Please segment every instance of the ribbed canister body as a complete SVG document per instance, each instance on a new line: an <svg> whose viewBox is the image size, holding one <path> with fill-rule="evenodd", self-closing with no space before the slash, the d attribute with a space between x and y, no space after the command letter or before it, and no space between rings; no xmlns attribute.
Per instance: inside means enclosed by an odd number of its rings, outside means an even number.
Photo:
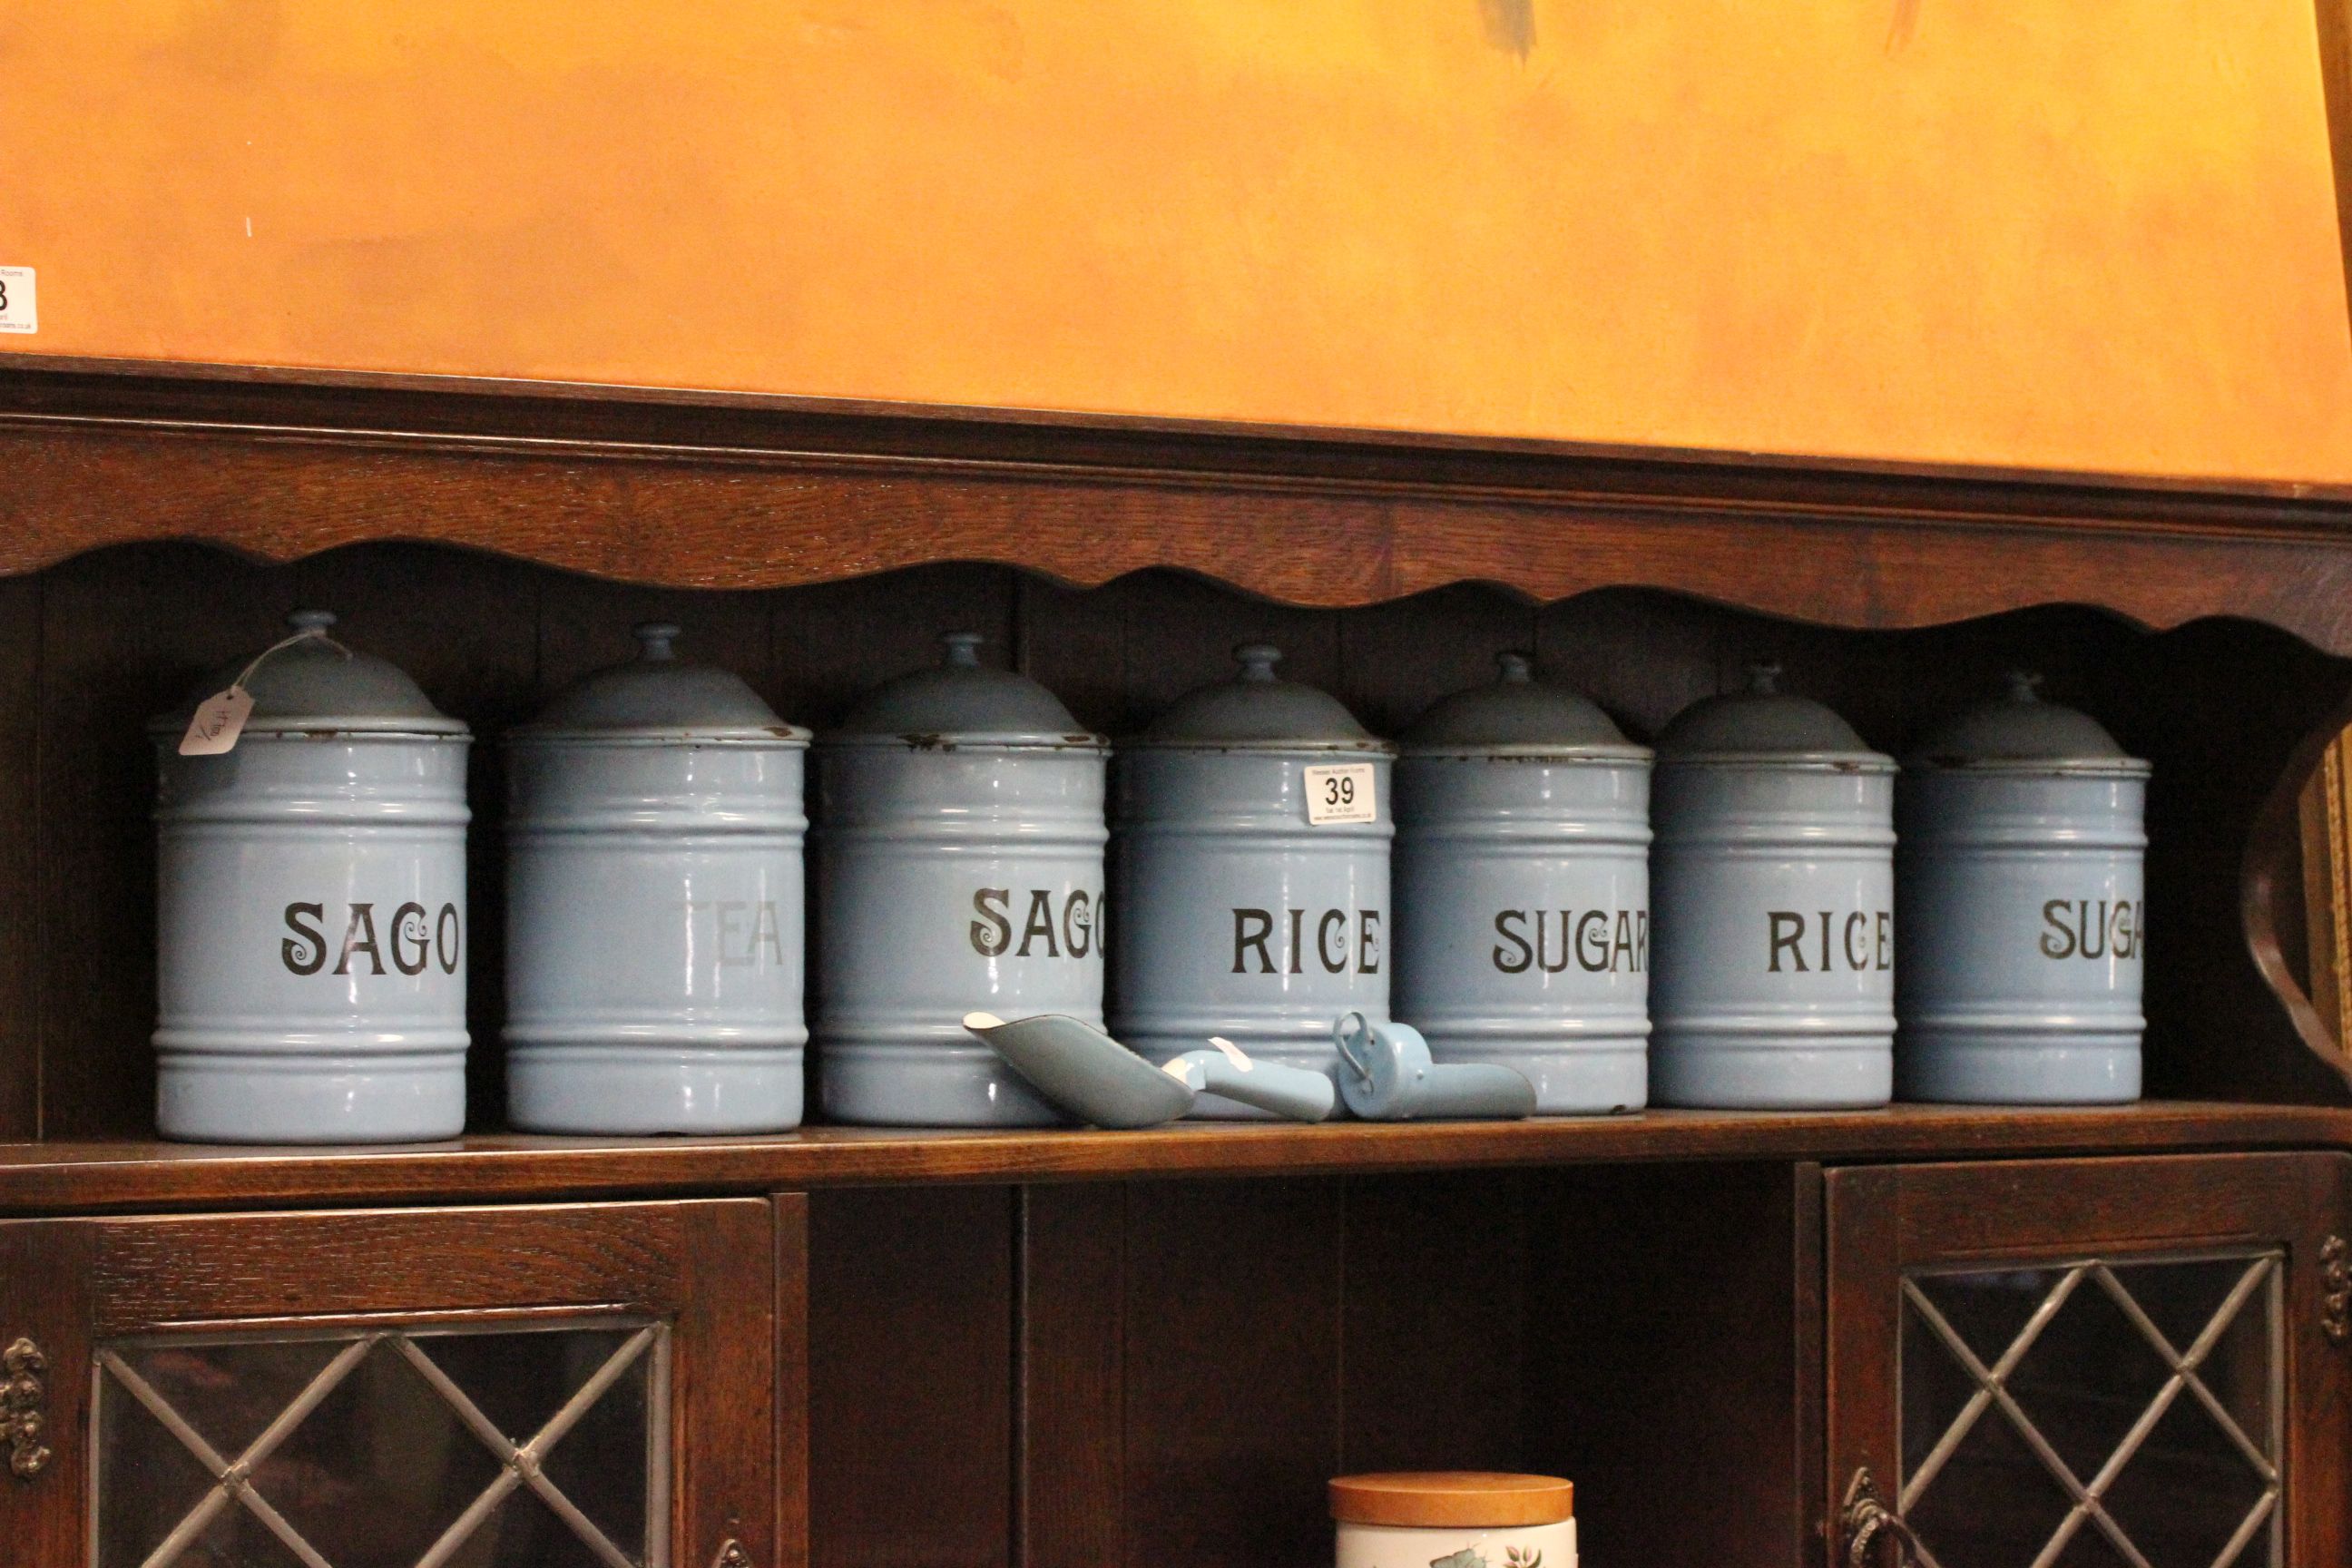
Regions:
<svg viewBox="0 0 2352 1568"><path fill-rule="evenodd" d="M1350 1009L1387 1017L1392 969L1391 759L1383 750L1149 745L1121 752L1117 769L1113 875L1118 910L1112 1034L1157 1063L1222 1036L1250 1055L1295 1067L1336 1073L1332 1020ZM1306 769L1337 763L1371 766L1376 819L1361 823L1310 823ZM1193 1115L1258 1120L1265 1115L1214 1095L1202 1095Z"/></svg>
<svg viewBox="0 0 2352 1568"><path fill-rule="evenodd" d="M1651 1092L1660 1103L1700 1107L1822 1109L1882 1105L1891 1098L1895 959L1891 763L1772 760L1672 761L1662 757L1654 773L1653 892L1655 912Z"/></svg>
<svg viewBox="0 0 2352 1568"><path fill-rule="evenodd" d="M2141 1073L2146 767L2037 769L2020 765L1906 769L1898 792L1900 912L1898 1089L1905 1099L1993 1103L2104 1103L2138 1099Z"/></svg>
<svg viewBox="0 0 2352 1568"><path fill-rule="evenodd" d="M803 1110L804 740L708 741L518 735L511 744L508 876L508 1075L510 1120L523 1130L590 1133L763 1131L796 1127Z"/></svg>
<svg viewBox="0 0 2352 1568"><path fill-rule="evenodd" d="M465 1113L467 880L466 736L321 731L306 733L249 733L226 755L179 757L176 731L159 740L158 992L158 1128L166 1137L219 1142L328 1142L443 1139L462 1131Z"/></svg>
<svg viewBox="0 0 2352 1568"><path fill-rule="evenodd" d="M960 1022L974 1009L1010 1018L1062 1013L1100 1026L1103 997L1105 751L1099 743L910 742L890 736L821 742L817 755L818 972L815 1033L823 1106L832 1119L862 1123L972 1126L1054 1124L1059 1115Z"/></svg>
<svg viewBox="0 0 2352 1568"><path fill-rule="evenodd" d="M1394 1015L1422 1031L1436 1061L1488 1062L1519 1071L1536 1088L1538 1113L1602 1111L1646 1103L1650 932L1648 763L1490 753L1405 754L1396 763L1395 898L1397 927Z"/></svg>

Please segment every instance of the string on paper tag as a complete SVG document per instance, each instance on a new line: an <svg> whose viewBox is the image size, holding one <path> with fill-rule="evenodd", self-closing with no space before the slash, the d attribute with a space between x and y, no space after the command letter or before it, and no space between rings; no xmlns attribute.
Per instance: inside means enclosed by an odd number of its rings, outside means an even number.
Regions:
<svg viewBox="0 0 2352 1568"><path fill-rule="evenodd" d="M327 636L323 626L305 626L265 649L251 660L228 687L198 703L177 749L181 756L223 755L235 749L256 700L245 684L270 657L300 642L317 639L338 650L347 659L353 656L349 648Z"/></svg>

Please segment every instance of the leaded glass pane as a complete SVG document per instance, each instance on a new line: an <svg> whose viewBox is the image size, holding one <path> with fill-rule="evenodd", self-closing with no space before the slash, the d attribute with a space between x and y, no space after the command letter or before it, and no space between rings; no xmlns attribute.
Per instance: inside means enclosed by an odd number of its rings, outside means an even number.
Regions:
<svg viewBox="0 0 2352 1568"><path fill-rule="evenodd" d="M98 1467L93 1528L100 1568L499 1568L579 1563L608 1568L656 1568L666 1560L662 1537L667 1330L657 1323L608 1320L479 1329L162 1338L100 1346L98 1361Z"/></svg>
<svg viewBox="0 0 2352 1568"><path fill-rule="evenodd" d="M1901 1394L1902 1509L1920 1538L1927 1568L2219 1568L2278 1563L2280 1258L2274 1253L2105 1262L2089 1259L2032 1269L1919 1274L1904 1280Z"/></svg>
<svg viewBox="0 0 2352 1568"><path fill-rule="evenodd" d="M1973 1424L1936 1479L1906 1515L1916 1531L1935 1546L1944 1568L2007 1568L2030 1563L2067 1516L2072 1501L2008 1421L1995 1412Z"/></svg>

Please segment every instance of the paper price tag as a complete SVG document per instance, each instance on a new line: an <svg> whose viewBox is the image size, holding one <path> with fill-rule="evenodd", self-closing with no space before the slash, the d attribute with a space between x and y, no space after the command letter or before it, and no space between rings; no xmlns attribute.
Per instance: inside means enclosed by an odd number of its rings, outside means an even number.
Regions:
<svg viewBox="0 0 2352 1568"><path fill-rule="evenodd" d="M1368 763L1306 767L1304 775L1307 796L1307 816L1310 825L1373 823L1377 818L1374 765Z"/></svg>
<svg viewBox="0 0 2352 1568"><path fill-rule="evenodd" d="M199 703L177 749L182 756L217 755L233 751L254 705L253 695L239 684L233 685Z"/></svg>

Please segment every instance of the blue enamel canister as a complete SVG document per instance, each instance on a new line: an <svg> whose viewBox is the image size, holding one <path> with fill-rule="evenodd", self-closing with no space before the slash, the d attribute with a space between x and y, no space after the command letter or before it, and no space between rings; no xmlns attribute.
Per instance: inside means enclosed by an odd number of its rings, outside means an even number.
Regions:
<svg viewBox="0 0 2352 1568"><path fill-rule="evenodd" d="M158 753L158 1130L168 1138L244 1142L354 1142L446 1139L462 1131L466 1110L467 726L437 710L404 672L331 637L334 616L308 610L292 616L293 638L207 684L198 697L241 689L253 704L226 752L181 755L196 701L149 725Z"/></svg>
<svg viewBox="0 0 2352 1568"><path fill-rule="evenodd" d="M1654 928L1653 1098L1667 1105L1741 1109L1831 1109L1883 1105L1892 1097L1895 970L1893 759L1870 750L1845 721L1822 704L1778 689L1776 668L1756 667L1747 691L1701 700L1675 718L1658 737L1653 817L1656 837L1652 861Z"/></svg>
<svg viewBox="0 0 2352 1568"><path fill-rule="evenodd" d="M1392 966L1390 889L1391 746L1374 738L1329 694L1276 677L1278 649L1256 643L1237 648L1238 676L1188 693L1119 751L1114 791L1113 880L1118 907L1112 1034L1158 1063L1223 1036L1252 1057L1335 1074L1332 1019L1350 1009L1386 1018ZM1202 1095L1194 1116L1252 1120L1264 1114L1216 1095Z"/></svg>
<svg viewBox="0 0 2352 1568"><path fill-rule="evenodd" d="M816 752L817 984L814 1029L822 1103L828 1118L859 1123L961 1126L1046 1125L1060 1115L961 1022L976 1010L1012 1019L1059 1013L1100 1026L1104 983L1104 799L1108 741L1087 731L1040 683L981 663L976 634L948 636L942 664L888 682L867 695L838 730L819 737Z"/></svg>
<svg viewBox="0 0 2352 1568"><path fill-rule="evenodd" d="M2102 1103L2135 1100L2140 1095L2143 954L2146 933L2144 807L2150 764L2131 757L2087 714L2038 699L2034 677L2013 675L2006 696L1966 713L1932 736L1906 761L1897 792L1899 907L1897 1088L1903 1099L1986 1103Z"/></svg>
<svg viewBox="0 0 2352 1568"><path fill-rule="evenodd" d="M1580 695L1533 680L1528 656L1504 653L1497 682L1441 700L1402 735L1396 775L1396 1016L1420 1029L1438 1062L1486 1062L1517 1069L1535 1088L1538 1115L1639 1109L1647 1100L1650 751L1631 743L1598 707Z"/></svg>
<svg viewBox="0 0 2352 1568"><path fill-rule="evenodd" d="M737 675L674 657L675 625L638 626L639 658L590 675L509 736L507 1068L509 1120L520 1130L571 1133L747 1132L792 1129L802 1120L803 1090L803 762L808 732L786 723Z"/></svg>

